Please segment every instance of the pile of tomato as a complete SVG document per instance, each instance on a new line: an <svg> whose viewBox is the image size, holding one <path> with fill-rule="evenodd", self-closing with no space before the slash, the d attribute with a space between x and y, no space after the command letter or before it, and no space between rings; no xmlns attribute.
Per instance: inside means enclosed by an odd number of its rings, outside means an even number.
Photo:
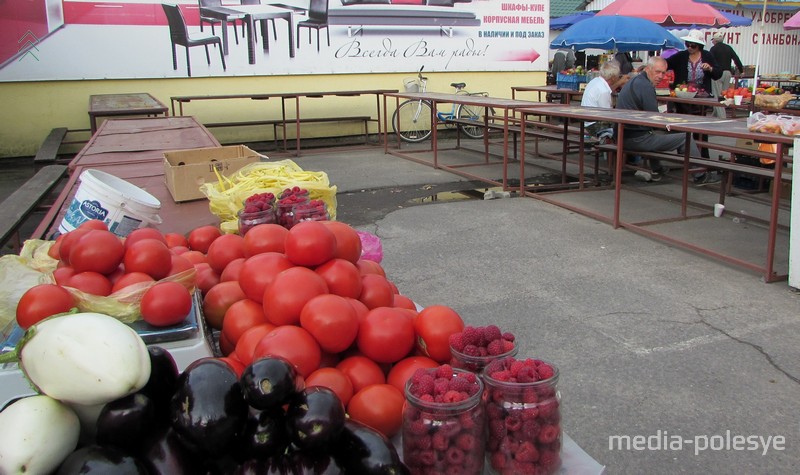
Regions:
<svg viewBox="0 0 800 475"><path fill-rule="evenodd" d="M728 99L732 99L736 96L741 95L745 101L749 101L752 97L752 93L749 88L745 87L739 87L737 88L731 87L722 92L724 98Z"/></svg>
<svg viewBox="0 0 800 475"><path fill-rule="evenodd" d="M252 361L269 356L280 356L293 363L308 386L317 385L333 389L345 405L350 417L376 429L390 437L401 429L404 384L416 369L434 367L450 361L449 336L464 329L464 321L452 308L439 304L419 310L411 299L401 294L379 263L361 258L361 238L351 226L337 221L307 221L288 229L276 224L258 224L244 235L224 234L215 226L198 227L186 235L164 234L150 228L137 229L122 242L121 259L119 246L106 237L84 242L90 234L82 228L62 236L50 252L60 260L55 279L66 285L80 285L82 291L114 296L137 273L140 284L152 288L187 270L195 269L191 282L201 294L204 319L218 336L221 358L239 374ZM80 254L70 249L77 241L93 249L91 260L106 262L105 273L96 272L97 288L75 282ZM164 323L187 313L169 306L169 294L162 301Z"/></svg>

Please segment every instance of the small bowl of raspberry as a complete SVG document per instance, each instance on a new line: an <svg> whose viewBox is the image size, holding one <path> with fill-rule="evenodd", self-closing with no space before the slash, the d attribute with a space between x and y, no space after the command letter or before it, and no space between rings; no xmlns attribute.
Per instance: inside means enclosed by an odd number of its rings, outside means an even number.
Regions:
<svg viewBox="0 0 800 475"><path fill-rule="evenodd" d="M495 324L481 327L465 326L462 331L450 335L449 340L451 355L450 363L453 367L477 373L481 373L488 364L497 359L516 355L518 351L514 335L509 332L503 333Z"/></svg>
<svg viewBox="0 0 800 475"><path fill-rule="evenodd" d="M558 369L549 362L531 358L519 360L513 357L494 360L484 370L482 377L485 387L483 399L487 415L487 432L486 457L491 473L504 473L511 467L516 467L518 473L556 474L561 466L560 454L562 439L560 405L561 397L557 387L559 375Z"/></svg>
<svg viewBox="0 0 800 475"><path fill-rule="evenodd" d="M452 368L448 363L438 367L418 369L407 382L405 388L406 399L403 410L402 442L403 446L403 460L412 473L459 473L478 475L483 474L486 434L485 427L485 410L482 401L484 385L478 376L471 372Z"/></svg>

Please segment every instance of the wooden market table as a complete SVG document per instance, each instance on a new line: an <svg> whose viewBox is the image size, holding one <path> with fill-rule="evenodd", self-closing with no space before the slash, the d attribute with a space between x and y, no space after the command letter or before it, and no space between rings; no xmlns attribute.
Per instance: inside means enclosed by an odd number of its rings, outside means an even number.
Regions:
<svg viewBox="0 0 800 475"><path fill-rule="evenodd" d="M512 99L517 99L518 93L533 92L537 93L539 102L550 102L547 97L547 95L559 95L561 99L561 104L569 104L574 101L578 100L583 96L583 91L564 88L560 88L556 85L546 85L542 86L512 86ZM545 101L542 100L542 94L545 94Z"/></svg>
<svg viewBox="0 0 800 475"><path fill-rule="evenodd" d="M688 146L682 155L675 154L674 160L682 165L680 205L680 213L676 216L665 219L638 221L624 221L620 214L622 183L622 170L625 164L623 147L617 145L613 181L614 195L611 216L582 206L568 204L555 198L550 193L526 193L530 196L555 204L608 223L615 227L621 227L736 265L761 273L766 282L785 280L788 276L775 274L775 251L780 203L780 182L791 180L791 173L784 169L784 163L788 162L786 155L793 141L792 137L776 134L749 132L745 119L727 119L681 114L662 114L654 112L563 106L516 109L521 116L522 134L522 153L524 157L526 137L525 130L528 116L545 116L564 119L565 136L570 119L581 124L585 121L602 121L616 124L618 145L624 142L624 125L644 125L657 130L684 133L687 140L694 134L758 141L778 144L775 154L759 152L776 160L774 170L769 171L756 167L689 156ZM774 184L770 202L766 243L766 263L756 263L715 250L707 246L690 242L657 230L658 226L668 222L681 221L711 216L712 205L690 204L707 211L701 215L690 216L687 212L689 206L688 189L690 168L699 166L728 172L736 170L758 174L770 173ZM740 152L745 154L752 151L735 147L707 142L698 142L698 146L735 153ZM584 188L577 192L593 192L602 188ZM725 189L721 188L719 202L724 203ZM520 176L524 177L524 161L520 161Z"/></svg>
<svg viewBox="0 0 800 475"><path fill-rule="evenodd" d="M519 108L543 105L534 102L474 95L424 92L398 92L384 94L384 148L386 153L392 155L453 173L468 178L501 187L505 190L512 190L508 180L509 144L515 134L514 111ZM450 164L444 163L439 159L440 148L438 138L438 126L444 124L435 113L440 105L464 105L483 108L483 126L487 132L498 131L502 133L502 161L490 160L489 143L489 133L483 133L483 161L475 163ZM393 97L398 108L401 101L406 99L427 101L430 105L432 113L431 123L433 128L429 148L403 150L400 136L396 135L396 148L389 149L389 131L391 127L387 111L387 101ZM485 165L502 165L502 177L500 181L464 171L463 168ZM458 131L455 149L461 149L461 132ZM457 125L458 120L450 121ZM430 159L424 155L431 155Z"/></svg>
<svg viewBox="0 0 800 475"><path fill-rule="evenodd" d="M90 128L92 135L98 130L97 123L98 118L107 117L133 116L142 115L151 116L168 115L168 107L148 93L123 93L121 94L103 94L90 96L88 113L90 120Z"/></svg>
<svg viewBox="0 0 800 475"><path fill-rule="evenodd" d="M70 174L63 189L32 235L33 238L50 239L56 232L78 188L80 175L84 169L99 169L131 183L145 190L160 201L161 207L158 214L163 222L155 228L163 232L175 232L183 234L197 227L208 224L216 224L216 218L209 210L207 201L203 200L175 203L165 183L163 157L163 152L168 150L219 147L219 143L210 132L192 117L156 117L158 118L116 119L106 120L69 165Z"/></svg>

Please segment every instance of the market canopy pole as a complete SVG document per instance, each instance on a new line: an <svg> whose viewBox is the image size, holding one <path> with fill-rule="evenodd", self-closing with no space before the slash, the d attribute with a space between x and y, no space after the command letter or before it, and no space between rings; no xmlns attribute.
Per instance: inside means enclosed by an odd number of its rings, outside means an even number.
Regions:
<svg viewBox="0 0 800 475"><path fill-rule="evenodd" d="M759 29L760 32L759 37L759 41L757 49L756 62L754 73L753 94L755 95L758 86L759 80L759 76L760 62L762 51L764 39L765 23L765 18L767 6L767 0L763 0L762 14Z"/></svg>

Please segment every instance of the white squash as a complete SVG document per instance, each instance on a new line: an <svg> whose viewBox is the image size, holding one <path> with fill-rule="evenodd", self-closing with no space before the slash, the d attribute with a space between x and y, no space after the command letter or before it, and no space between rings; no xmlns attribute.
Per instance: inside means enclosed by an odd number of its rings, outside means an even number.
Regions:
<svg viewBox="0 0 800 475"><path fill-rule="evenodd" d="M17 400L0 412L0 473L6 475L27 474L45 474L54 471L76 448L80 433L80 425L77 415L66 405L48 396L38 395Z"/></svg>
<svg viewBox="0 0 800 475"><path fill-rule="evenodd" d="M47 319L29 328L17 350L21 368L34 386L42 393L64 402L91 406L108 403L139 390L147 383L150 375L150 360L147 348L140 336L129 326L112 317L96 313L79 313L59 316Z"/></svg>

